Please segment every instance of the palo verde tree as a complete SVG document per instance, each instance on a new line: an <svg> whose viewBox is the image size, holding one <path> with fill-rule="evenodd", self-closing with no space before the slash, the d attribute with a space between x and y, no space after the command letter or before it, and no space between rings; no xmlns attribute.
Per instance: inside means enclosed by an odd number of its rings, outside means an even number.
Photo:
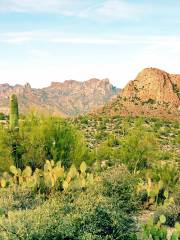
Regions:
<svg viewBox="0 0 180 240"><path fill-rule="evenodd" d="M155 159L156 158L155 154L158 149L157 142L155 137L153 133L148 132L144 127L141 121L141 119L140 119L135 123L135 127L132 129L121 139L119 152L121 161L128 167L129 171L136 173L137 171L150 167L150 166Z"/></svg>

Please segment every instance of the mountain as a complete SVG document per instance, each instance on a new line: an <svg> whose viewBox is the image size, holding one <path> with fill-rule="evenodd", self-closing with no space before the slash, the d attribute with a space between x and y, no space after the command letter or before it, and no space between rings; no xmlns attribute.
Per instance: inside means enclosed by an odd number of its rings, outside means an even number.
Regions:
<svg viewBox="0 0 180 240"><path fill-rule="evenodd" d="M39 89L32 88L28 82L25 86L19 85L11 86L8 84L0 84L0 111L7 114L9 110L9 99L10 95L14 93L17 95L21 113L25 113L31 108L35 108L42 112L46 112L63 116L73 116L91 111L93 109L103 105L119 92L119 90L111 84L108 79L100 80L95 78L82 82L71 80L67 80L62 83L58 82L52 82L50 86L45 88Z"/></svg>
<svg viewBox="0 0 180 240"><path fill-rule="evenodd" d="M118 114L124 116L130 115L131 116L140 116L161 117L172 119L180 119L180 75L170 74L166 72L156 68L146 68L140 72L134 80L129 82L125 87L118 95L118 96L109 103L104 106L103 108L98 111L105 114L116 115Z"/></svg>

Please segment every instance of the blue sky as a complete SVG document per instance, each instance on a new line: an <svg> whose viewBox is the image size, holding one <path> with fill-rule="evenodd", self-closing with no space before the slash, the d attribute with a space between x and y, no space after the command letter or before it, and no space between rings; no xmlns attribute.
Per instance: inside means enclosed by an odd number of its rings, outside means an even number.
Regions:
<svg viewBox="0 0 180 240"><path fill-rule="evenodd" d="M119 87L124 87L129 80L134 79L139 71L146 67L157 67L173 73L180 73L180 0L122 0L0 0L0 83L23 84L30 82L33 87L37 87L48 86L51 81L63 81L67 79L86 80L93 77L102 78L109 78L112 83Z"/></svg>

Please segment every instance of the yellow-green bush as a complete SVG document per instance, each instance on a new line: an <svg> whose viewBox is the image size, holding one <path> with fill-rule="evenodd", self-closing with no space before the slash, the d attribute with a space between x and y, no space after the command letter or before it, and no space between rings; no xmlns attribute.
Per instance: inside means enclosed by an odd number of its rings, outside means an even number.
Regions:
<svg viewBox="0 0 180 240"><path fill-rule="evenodd" d="M40 206L38 206L34 209L10 211L5 215L0 218L0 226L1 230L0 235L0 239L44 239L55 239L88 240L92 239L97 240L132 240L136 239L136 227L135 220L133 216L136 213L138 205L138 200L134 194L134 190L136 183L136 179L128 173L128 171L121 167L117 167L108 170L101 176L95 179L93 185L91 185L86 189L78 189L70 188L66 191L59 194L54 194ZM76 175L75 169L71 169L71 177ZM86 166L83 164L80 171L84 173Z"/></svg>

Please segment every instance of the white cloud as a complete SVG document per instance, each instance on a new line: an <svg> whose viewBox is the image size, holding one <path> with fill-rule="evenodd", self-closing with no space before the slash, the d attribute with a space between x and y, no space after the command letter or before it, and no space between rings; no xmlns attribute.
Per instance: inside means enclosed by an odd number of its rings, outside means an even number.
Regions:
<svg viewBox="0 0 180 240"><path fill-rule="evenodd" d="M7 43L13 43L11 44L18 43L23 43L29 41L29 42L34 41L53 42L56 38L57 40L59 36L60 35L54 32L42 30L35 30L33 31L26 31L8 32L0 32L0 42Z"/></svg>
<svg viewBox="0 0 180 240"><path fill-rule="evenodd" d="M12 38L1 40L2 42L12 44L21 44L31 40L31 38L27 37L14 37Z"/></svg>
<svg viewBox="0 0 180 240"><path fill-rule="evenodd" d="M26 12L24 13L32 12L36 12L55 13L60 13L63 15L67 15L67 16L71 15L75 15L77 11L78 11L83 7L84 7L83 1L79 0L1 0L0 5L0 11L9 12Z"/></svg>
<svg viewBox="0 0 180 240"><path fill-rule="evenodd" d="M146 13L147 15L147 8L143 5L132 3L128 3L127 1L123 0L108 0L104 1L100 4L98 4L90 8L86 9L79 14L80 17L94 18L103 20L107 20L112 19L110 20L117 19L129 19L133 18L133 20L137 19L141 16L142 16Z"/></svg>
<svg viewBox="0 0 180 240"><path fill-rule="evenodd" d="M179 18L179 12L177 11L179 4L177 0L173 0L164 4L159 3L161 2L147 1L141 1L113 0L0 0L0 12L7 12L30 13L47 13L58 14L66 16L73 16L81 18L87 18L93 20L103 21L126 20L130 20L134 21L142 19L144 17L151 16L163 18L164 21L168 19L168 21L172 21L178 24Z"/></svg>
<svg viewBox="0 0 180 240"><path fill-rule="evenodd" d="M91 35L85 37L78 35L71 35L59 32L48 31L42 30L38 30L36 31L14 32L0 33L0 42L11 44L21 43L33 41L36 42L36 41L43 42L51 44L55 43L76 44L92 44L98 45L96 44L103 45L139 45L156 46L158 47L163 46L167 46L173 48L180 49L180 36L170 36L166 35L162 36L155 36L157 35L151 36L143 35L139 36L133 35L123 35L111 37L107 36L99 36L99 37Z"/></svg>
<svg viewBox="0 0 180 240"><path fill-rule="evenodd" d="M96 1L72 0L0 0L0 11L7 12L18 12L33 13L31 12L37 13L41 12L48 13L58 13L62 15L69 16L75 16L85 18L102 19L100 20L131 18L135 19L138 18L146 13L147 15L147 7L142 4L129 3L124 0L103 0L95 2Z"/></svg>
<svg viewBox="0 0 180 240"><path fill-rule="evenodd" d="M76 44L103 44L101 45L106 44L118 44L118 41L116 40L105 38L95 38L89 37L91 38L77 37L79 38L75 37L68 37L70 38L59 37L55 38L57 37L50 39L51 42L58 43Z"/></svg>
<svg viewBox="0 0 180 240"><path fill-rule="evenodd" d="M27 42L39 40L41 40L46 36L50 34L46 32L41 30L37 30L39 31L30 31L12 32L0 32L0 42L11 44L21 44Z"/></svg>

